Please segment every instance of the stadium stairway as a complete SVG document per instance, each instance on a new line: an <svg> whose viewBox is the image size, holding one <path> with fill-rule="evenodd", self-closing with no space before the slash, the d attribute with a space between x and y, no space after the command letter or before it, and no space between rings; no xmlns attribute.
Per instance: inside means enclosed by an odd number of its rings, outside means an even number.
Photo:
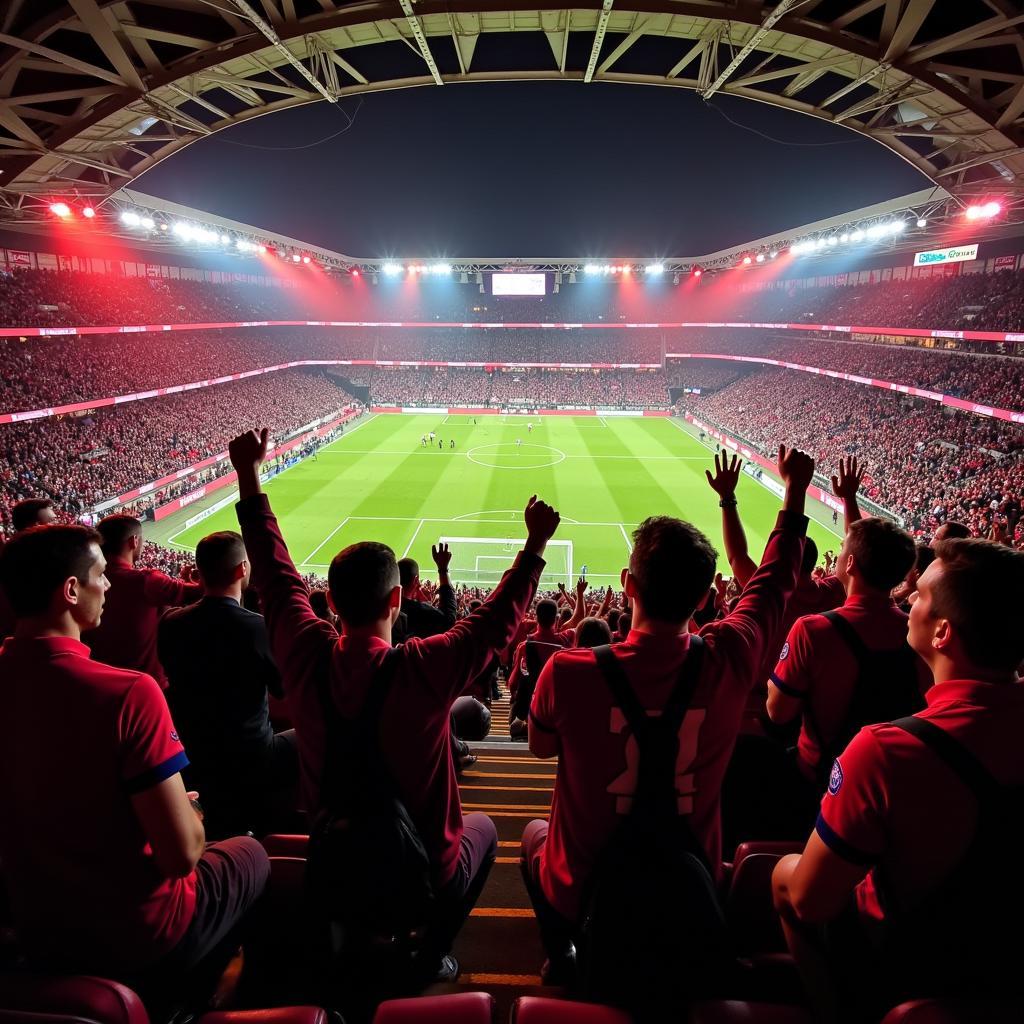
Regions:
<svg viewBox="0 0 1024 1024"><path fill-rule="evenodd" d="M539 973L544 957L534 916L519 870L520 838L528 821L549 816L557 761L540 761L532 756L525 743L509 740L509 697L503 689L501 698L493 702L491 731L486 741L470 744L479 761L460 776L460 791L464 812L486 812L496 824L499 843L497 859L475 909L457 939L454 951L463 971L457 984L431 987L430 994L461 991L489 991L497 1002L497 1020L508 1020L512 1004L521 995L553 995L553 989L541 987Z"/></svg>

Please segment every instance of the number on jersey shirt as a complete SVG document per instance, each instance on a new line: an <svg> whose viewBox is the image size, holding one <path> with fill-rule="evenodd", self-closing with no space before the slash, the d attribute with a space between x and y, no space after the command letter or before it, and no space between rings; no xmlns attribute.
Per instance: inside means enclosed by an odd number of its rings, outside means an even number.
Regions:
<svg viewBox="0 0 1024 1024"><path fill-rule="evenodd" d="M695 791L694 774L687 772L696 757L699 733L706 715L706 709L695 709L687 712L680 727L676 774L677 809L679 814L692 814ZM616 814L629 814L636 788L639 763L639 745L631 733L627 739L625 751L626 769L608 785L607 792L616 797ZM616 734L622 733L627 726L627 720L619 708L613 706L610 717L610 731ZM661 715L660 711L648 712L653 716Z"/></svg>

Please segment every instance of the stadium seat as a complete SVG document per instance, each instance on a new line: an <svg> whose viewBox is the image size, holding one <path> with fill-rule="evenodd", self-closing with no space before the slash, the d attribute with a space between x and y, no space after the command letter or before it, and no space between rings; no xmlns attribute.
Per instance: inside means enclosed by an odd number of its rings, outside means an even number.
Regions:
<svg viewBox="0 0 1024 1024"><path fill-rule="evenodd" d="M518 999L513 1006L511 1017L512 1024L631 1024L632 1018L623 1011L605 1006L587 1003L560 1000L551 998L526 996Z"/></svg>
<svg viewBox="0 0 1024 1024"><path fill-rule="evenodd" d="M960 1000L928 999L908 1001L890 1010L880 1024L981 1024L1019 1024L1024 1018L1024 998L1013 1003Z"/></svg>
<svg viewBox="0 0 1024 1024"><path fill-rule="evenodd" d="M0 1024L149 1024L149 1015L139 996L131 989L117 982L92 976L31 974L0 974ZM322 1009L308 1006L296 1006L264 1010L214 1012L198 1017L198 1024L327 1024L327 1015Z"/></svg>
<svg viewBox="0 0 1024 1024"><path fill-rule="evenodd" d="M276 834L268 834L260 840L269 857L305 858L310 836L302 834Z"/></svg>
<svg viewBox="0 0 1024 1024"><path fill-rule="evenodd" d="M745 842L737 847L725 902L726 919L735 952L741 956L753 954L785 952L786 947L780 924L772 902L771 876L776 864L784 855L801 852L803 845L787 842Z"/></svg>
<svg viewBox="0 0 1024 1024"><path fill-rule="evenodd" d="M380 1004L373 1019L373 1024L492 1024L494 1017L494 999L490 994L482 992L463 993L389 1000Z"/></svg>

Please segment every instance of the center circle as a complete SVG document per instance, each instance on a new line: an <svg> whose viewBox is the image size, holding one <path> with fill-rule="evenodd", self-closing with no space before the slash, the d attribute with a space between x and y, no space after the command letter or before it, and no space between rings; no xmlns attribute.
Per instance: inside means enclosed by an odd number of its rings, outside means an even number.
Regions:
<svg viewBox="0 0 1024 1024"><path fill-rule="evenodd" d="M476 446L465 453L470 461L487 468L526 470L532 470L554 466L565 460L566 454L559 449L551 446L524 442L518 447L513 441Z"/></svg>

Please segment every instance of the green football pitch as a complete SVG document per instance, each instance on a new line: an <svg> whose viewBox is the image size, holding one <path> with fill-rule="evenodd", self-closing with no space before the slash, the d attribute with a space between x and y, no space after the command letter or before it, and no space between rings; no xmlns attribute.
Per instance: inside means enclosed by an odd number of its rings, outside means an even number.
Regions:
<svg viewBox="0 0 1024 1024"><path fill-rule="evenodd" d="M708 486L703 470L713 465L713 454L677 422L666 418L537 417L530 433L527 417L440 415L375 415L359 422L334 443L273 479L266 487L295 563L305 572L324 575L335 552L361 539L385 542L399 555L416 558L426 574L432 569L430 545L447 540L453 552L452 575L454 581L484 585L496 582L525 537L521 512L532 493L554 505L561 514L561 525L548 551L544 585L568 582L583 569L595 585L617 584L631 549L631 530L648 515L667 514L689 519L707 534L720 552L719 566L727 575L717 495ZM752 556L759 558L781 502L777 496L744 475L737 494ZM161 531L172 545L190 549L208 532L238 528L232 504L189 528ZM821 550L839 547L830 517L820 505L816 514L830 526L812 521L810 530ZM433 430L438 437L425 448L420 439ZM174 517L180 522L196 512L193 508Z"/></svg>

